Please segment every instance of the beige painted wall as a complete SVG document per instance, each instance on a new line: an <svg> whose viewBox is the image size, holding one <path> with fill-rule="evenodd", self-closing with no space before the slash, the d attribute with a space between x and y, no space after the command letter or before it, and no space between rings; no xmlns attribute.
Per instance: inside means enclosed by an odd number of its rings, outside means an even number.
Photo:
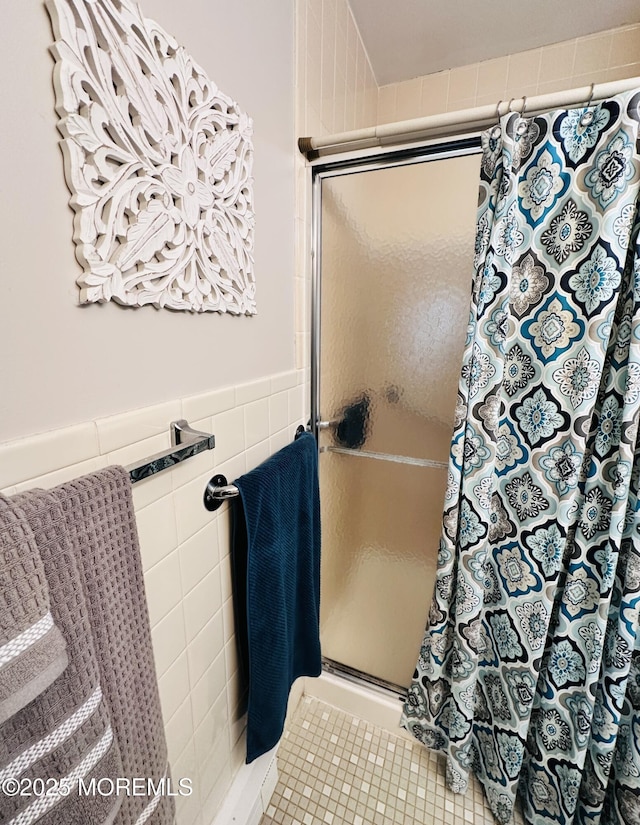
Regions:
<svg viewBox="0 0 640 825"><path fill-rule="evenodd" d="M232 97L254 118L257 318L125 309L114 304L79 307L75 280L80 271L71 239L73 212L69 209L54 108L50 22L42 2L7 1L3 6L0 58L4 128L0 131L3 171L0 181L0 260L2 355L0 362L0 490L6 494L35 487L49 487L112 463L129 464L169 447L168 422L181 417L216 436L216 448L133 487L162 707L173 775L193 778L194 795L178 800L178 825L210 825L245 757L245 718L238 713L239 688L230 578L229 508L210 514L202 506L203 489L215 470L235 480L292 439L297 424L306 419L305 372L294 370L294 3L220 0L141 0L143 11L179 40L225 93Z"/></svg>
<svg viewBox="0 0 640 825"><path fill-rule="evenodd" d="M0 319L5 352L0 367L0 442L167 400L291 369L294 364L293 268L294 264L294 121L293 2L265 3L255 0L239 3L228 0L142 0L142 11L176 37L217 84L254 118L256 235L255 246L258 316L250 318L214 314L195 315L147 308L131 310L113 304L79 306L75 280L80 272L71 239L72 219L57 132L52 81L53 60L47 51L53 36L44 3L9 0L3 6L3 23L0 34L0 70L2 74L3 129L0 134L3 171L0 187L0 277L2 285Z"/></svg>

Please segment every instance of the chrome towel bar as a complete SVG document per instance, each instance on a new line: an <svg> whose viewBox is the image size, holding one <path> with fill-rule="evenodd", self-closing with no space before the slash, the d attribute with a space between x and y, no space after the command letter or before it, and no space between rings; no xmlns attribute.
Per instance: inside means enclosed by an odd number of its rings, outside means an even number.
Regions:
<svg viewBox="0 0 640 825"><path fill-rule="evenodd" d="M217 474L210 479L206 486L204 494L203 501L205 508L210 511L216 511L225 501L239 496L239 488L234 484L228 484L227 478L221 474ZM296 430L295 437L296 438L305 431L305 426L299 425Z"/></svg>
<svg viewBox="0 0 640 825"><path fill-rule="evenodd" d="M132 484L154 475L206 450L214 449L215 445L215 436L211 434L192 429L186 420L180 419L170 423L171 448L147 458L141 462L137 462L126 467Z"/></svg>

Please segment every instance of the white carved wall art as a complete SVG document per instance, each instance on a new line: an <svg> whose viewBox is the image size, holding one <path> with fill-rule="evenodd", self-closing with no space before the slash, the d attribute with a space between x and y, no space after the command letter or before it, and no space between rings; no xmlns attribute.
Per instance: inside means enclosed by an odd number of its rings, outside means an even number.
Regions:
<svg viewBox="0 0 640 825"><path fill-rule="evenodd" d="M132 0L48 0L56 41L52 48L55 59L54 81L66 176L72 196L76 253L84 271L78 280L81 303L113 301L132 306L151 304L176 310L209 311L254 314L253 236L252 121L231 99L219 91L183 48L154 22L145 18Z"/></svg>

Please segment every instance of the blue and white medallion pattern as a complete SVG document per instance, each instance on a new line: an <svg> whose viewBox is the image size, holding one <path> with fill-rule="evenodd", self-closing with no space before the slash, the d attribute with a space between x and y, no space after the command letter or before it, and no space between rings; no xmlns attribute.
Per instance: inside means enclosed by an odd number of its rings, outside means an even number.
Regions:
<svg viewBox="0 0 640 825"><path fill-rule="evenodd" d="M445 753L449 786L464 793L471 770L479 777L498 822L509 823L518 790L527 822L538 825L640 825L640 505L637 494L640 483L640 222L639 93L629 93L596 105L524 119L512 112L484 136L471 316L457 403L437 575L429 622L402 716L402 725L427 746Z"/></svg>

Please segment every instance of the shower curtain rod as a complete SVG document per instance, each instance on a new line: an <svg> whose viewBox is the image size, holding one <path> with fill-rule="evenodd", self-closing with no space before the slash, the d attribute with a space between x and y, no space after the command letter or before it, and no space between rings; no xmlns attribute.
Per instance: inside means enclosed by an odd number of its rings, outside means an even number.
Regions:
<svg viewBox="0 0 640 825"><path fill-rule="evenodd" d="M605 82L559 92L515 99L473 108L380 125L321 137L304 137L298 139L298 146L301 153L311 160L328 155L357 150L394 145L433 138L442 138L482 130L496 123L499 115L505 115L508 111L523 112L528 116L556 109L589 104L640 87L640 76L617 81Z"/></svg>

